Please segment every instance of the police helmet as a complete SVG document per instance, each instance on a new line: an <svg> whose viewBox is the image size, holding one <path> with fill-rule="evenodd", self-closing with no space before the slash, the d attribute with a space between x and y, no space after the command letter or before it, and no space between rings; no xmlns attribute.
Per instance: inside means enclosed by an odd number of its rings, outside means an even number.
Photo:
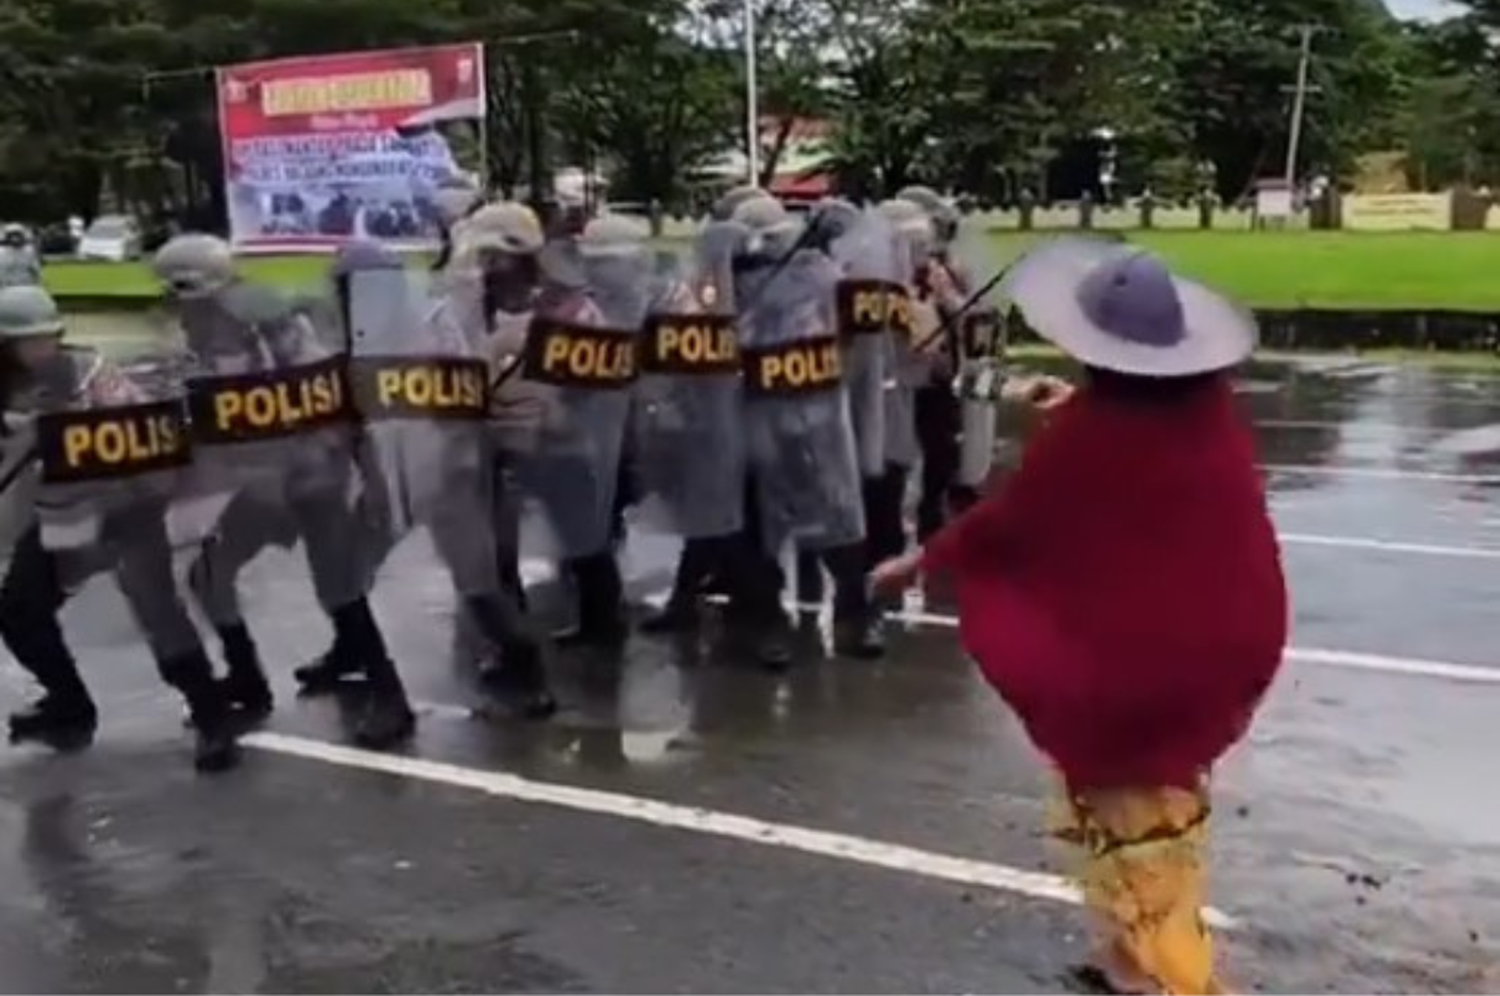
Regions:
<svg viewBox="0 0 1500 996"><path fill-rule="evenodd" d="M905 187L897 193L896 198L917 204L931 219L935 234L942 241L951 240L956 233L961 217L957 208L950 199L944 197L930 187L918 185Z"/></svg>
<svg viewBox="0 0 1500 996"><path fill-rule="evenodd" d="M606 214L592 219L586 224L578 238L578 249L584 257L627 255L641 250L649 238L649 227L637 219L621 214Z"/></svg>
<svg viewBox="0 0 1500 996"><path fill-rule="evenodd" d="M30 233L25 227L17 223L12 222L4 225L0 232L0 240L9 245L21 245L28 244L31 238Z"/></svg>
<svg viewBox="0 0 1500 996"><path fill-rule="evenodd" d="M745 202L761 198L772 199L772 195L762 188L751 184L742 184L731 189L719 197L713 204L710 210L711 217L715 220L730 220L739 206Z"/></svg>
<svg viewBox="0 0 1500 996"><path fill-rule="evenodd" d="M8 340L61 335L64 330L63 319L56 301L44 288L34 285L17 285L0 288L0 339Z"/></svg>
<svg viewBox="0 0 1500 996"><path fill-rule="evenodd" d="M859 222L861 215L860 208L844 198L829 197L821 200L812 208L809 221L814 231L817 244L826 250L837 240L852 231Z"/></svg>
<svg viewBox="0 0 1500 996"><path fill-rule="evenodd" d="M930 241L934 235L934 227L932 217L917 202L899 197L882 201L876 209L889 221L897 233Z"/></svg>
<svg viewBox="0 0 1500 996"><path fill-rule="evenodd" d="M455 235L456 242L465 250L472 253L488 249L514 255L533 255L541 251L545 241L543 227L536 213L529 206L513 201L487 203L465 219Z"/></svg>
<svg viewBox="0 0 1500 996"><path fill-rule="evenodd" d="M152 266L157 278L177 296L187 298L207 296L235 281L237 274L232 248L223 238L203 233L188 233L173 237L158 250L153 260Z"/></svg>

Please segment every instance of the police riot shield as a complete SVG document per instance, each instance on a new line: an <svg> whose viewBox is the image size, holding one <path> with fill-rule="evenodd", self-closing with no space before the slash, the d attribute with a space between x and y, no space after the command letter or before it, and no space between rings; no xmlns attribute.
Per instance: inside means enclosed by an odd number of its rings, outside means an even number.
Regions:
<svg viewBox="0 0 1500 996"><path fill-rule="evenodd" d="M920 322L916 298L917 271L929 248L915 234L892 232L893 263L896 275L889 290L890 333L882 339L886 350L885 381L883 386L885 459L888 464L909 468L919 461L921 454L915 419L915 391L932 379L931 357L919 349L921 336L933 334L935 322Z"/></svg>
<svg viewBox="0 0 1500 996"><path fill-rule="evenodd" d="M189 581L206 614L219 626L241 621L235 583L242 569L268 547L304 543L319 604L331 612L365 593L365 577L350 509L354 430L345 373L346 353L326 307L309 307L306 294L292 298L256 284L236 283L204 297L174 302L186 347L193 359L187 396L194 451L194 487L201 514L212 521L211 536L189 573Z"/></svg>
<svg viewBox="0 0 1500 996"><path fill-rule="evenodd" d="M173 550L166 525L170 509L183 493L192 457L181 358L165 354L124 365L113 364L91 350L64 349L42 375L52 382L49 402L32 424L37 475L35 509L41 544L55 555L62 584L71 590L96 573L113 571L128 605L158 660L170 659L198 649L198 634L178 595L173 572Z"/></svg>
<svg viewBox="0 0 1500 996"><path fill-rule="evenodd" d="M710 222L701 233L693 252L663 263L659 286L640 346L640 375L636 385L635 458L640 505L633 521L648 529L688 539L731 535L743 527L745 457L741 418L740 360L734 320L733 254L744 238L744 227L732 222Z"/></svg>
<svg viewBox="0 0 1500 996"><path fill-rule="evenodd" d="M959 237L943 252L943 261L965 305L955 322L955 371L954 388L960 399L961 433L959 466L955 475L956 484L972 488L983 486L991 472L996 442L997 406L1003 374L1003 315L995 278L1002 265L977 234L961 230Z"/></svg>
<svg viewBox="0 0 1500 996"><path fill-rule="evenodd" d="M898 266L897 246L892 224L876 210L864 210L834 242L830 253L843 272L837 291L837 330L844 348L844 381L861 472L867 479L883 475L886 466L886 430L885 385L893 314L899 313L904 288Z"/></svg>
<svg viewBox="0 0 1500 996"><path fill-rule="evenodd" d="M498 587L492 459L486 432L490 374L483 352L482 309L474 298L480 288L472 281L434 281L426 270L392 269L353 273L347 277L345 294L351 356L349 368L350 395L362 429L357 445L364 486L360 508L374 568L412 531L424 527L461 596L491 595Z"/></svg>
<svg viewBox="0 0 1500 996"><path fill-rule="evenodd" d="M864 533L861 481L847 396L842 383L842 350L836 331L836 289L840 274L835 264L821 252L798 249L784 264L761 280L752 299L741 288L739 325L744 376L747 459L754 483L764 545L774 553L790 540L805 549L833 548L862 540Z"/></svg>
<svg viewBox="0 0 1500 996"><path fill-rule="evenodd" d="M527 431L531 438L518 456L518 482L537 516L530 517L524 542L529 550L571 560L606 551L612 540L620 464L631 406L631 386L636 377L637 345L648 301L650 259L643 245L638 253L623 253L585 268L576 287L557 283L544 289L531 320L517 373L536 410ZM538 550L538 537L543 535L550 549Z"/></svg>

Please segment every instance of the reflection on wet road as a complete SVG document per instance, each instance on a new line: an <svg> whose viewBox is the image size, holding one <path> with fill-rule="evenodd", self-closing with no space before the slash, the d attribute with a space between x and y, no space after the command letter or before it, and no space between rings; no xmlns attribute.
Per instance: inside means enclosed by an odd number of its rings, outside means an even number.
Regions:
<svg viewBox="0 0 1500 996"><path fill-rule="evenodd" d="M635 638L622 661L571 656L558 662L568 707L554 724L528 728L489 713L456 666L450 582L417 537L386 566L377 606L426 715L411 754L381 757L347 749L337 704L285 702L244 770L218 783L192 778L176 741L176 708L160 692L115 591L97 582L67 611L66 622L104 705L106 725L95 751L61 759L16 750L0 756L0 991L1055 991L1080 938L1062 866L1039 837L1043 775L1018 729L964 661L942 601L911 606L888 661L875 666L821 659L824 619L804 619L805 663L779 680L739 665L715 628L687 644ZM1222 771L1213 903L1234 921L1224 945L1232 979L1276 991L1495 991L1500 982L1500 809L1489 801L1500 725L1500 459L1446 456L1438 443L1452 432L1500 422L1500 380L1335 365L1328 370L1257 369L1242 397L1258 423L1295 600L1294 654L1251 738ZM322 650L328 637L295 554L264 555L246 576L247 603L280 674ZM668 581L671 545L637 537L627 559L637 599L659 598ZM5 707L26 691L13 669L0 671Z"/></svg>

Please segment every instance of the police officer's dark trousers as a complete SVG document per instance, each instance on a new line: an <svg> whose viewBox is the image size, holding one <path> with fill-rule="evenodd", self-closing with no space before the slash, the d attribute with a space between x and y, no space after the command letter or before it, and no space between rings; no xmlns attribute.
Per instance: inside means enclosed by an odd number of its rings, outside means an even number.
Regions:
<svg viewBox="0 0 1500 996"><path fill-rule="evenodd" d="M623 453L618 467L610 523L611 542L605 549L585 556L568 559L563 565L572 580L577 600L577 626L556 634L558 645L617 647L626 637L623 582L615 549L625 538L624 513L633 501L629 454Z"/></svg>
<svg viewBox="0 0 1500 996"><path fill-rule="evenodd" d="M104 515L98 547L58 554L44 548L39 525L28 531L17 544L9 571L0 586L0 636L21 665L36 678L46 694L33 710L11 717L11 736L23 739L57 733L91 735L96 718L95 708L61 632L58 613L70 594L68 587L98 570L112 568L127 605L151 649L162 679L186 699L198 737L196 764L203 770L218 770L232 765L237 757L226 697L217 683L190 617L177 592L162 506L144 503ZM66 565L64 557L78 560Z"/></svg>
<svg viewBox="0 0 1500 996"><path fill-rule="evenodd" d="M779 669L791 664L790 626L781 604L784 577L774 552L768 550L763 537L757 490L753 477L747 475L744 497L744 527L738 534L723 541L720 555L729 590L730 623L752 641L754 657L765 667Z"/></svg>
<svg viewBox="0 0 1500 996"><path fill-rule="evenodd" d="M938 377L932 382L916 390L914 399L916 431L922 454L921 487L917 518L918 536L924 541L944 525L950 514L963 510L977 501L977 493L972 489L954 484L960 462L959 436L962 430L962 412L960 402L946 378Z"/></svg>

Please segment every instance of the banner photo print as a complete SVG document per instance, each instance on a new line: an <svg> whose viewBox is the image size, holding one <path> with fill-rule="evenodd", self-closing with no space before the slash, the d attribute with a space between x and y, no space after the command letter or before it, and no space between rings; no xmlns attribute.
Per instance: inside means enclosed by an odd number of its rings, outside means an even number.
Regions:
<svg viewBox="0 0 1500 996"><path fill-rule="evenodd" d="M439 241L440 217L432 195L448 180L479 180L463 161L478 162L485 102L483 45L470 44L291 58L221 67L216 77L232 243L243 252L327 251L352 238L375 239L398 249L428 248Z"/></svg>

